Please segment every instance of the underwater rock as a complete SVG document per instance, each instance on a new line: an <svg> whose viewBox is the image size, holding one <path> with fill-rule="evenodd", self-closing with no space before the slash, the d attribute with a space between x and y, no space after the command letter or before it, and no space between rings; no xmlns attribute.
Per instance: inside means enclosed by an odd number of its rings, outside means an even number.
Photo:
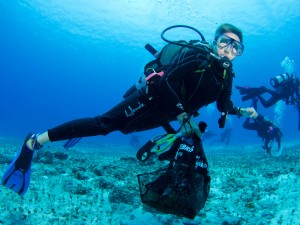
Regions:
<svg viewBox="0 0 300 225"><path fill-rule="evenodd" d="M119 159L122 161L133 162L137 162L137 159L133 157L128 156L124 156Z"/></svg>
<svg viewBox="0 0 300 225"><path fill-rule="evenodd" d="M85 172L87 171L85 167L79 166L74 167L72 169L72 173L76 173L80 171Z"/></svg>
<svg viewBox="0 0 300 225"><path fill-rule="evenodd" d="M100 176L104 175L103 174L103 167L99 165L98 165L91 170L93 171L95 175Z"/></svg>
<svg viewBox="0 0 300 225"><path fill-rule="evenodd" d="M69 157L68 156L66 153L62 152L56 152L52 154L54 155L54 157L61 160L65 160Z"/></svg>
<svg viewBox="0 0 300 225"><path fill-rule="evenodd" d="M76 179L81 180L86 180L90 178L88 177L90 176L86 175L86 173L82 171L78 171L80 172L77 172L76 177Z"/></svg>
<svg viewBox="0 0 300 225"><path fill-rule="evenodd" d="M62 165L59 165L55 167L55 170L60 174L64 174L68 171L66 171L66 167Z"/></svg>
<svg viewBox="0 0 300 225"><path fill-rule="evenodd" d="M85 187L80 184L76 185L74 184L70 184L66 186L65 187L65 191L66 191L72 194L83 195L89 194L88 193L92 190L89 188Z"/></svg>
<svg viewBox="0 0 300 225"><path fill-rule="evenodd" d="M11 161L11 157L9 157L5 155L0 154L0 164L9 164Z"/></svg>
<svg viewBox="0 0 300 225"><path fill-rule="evenodd" d="M109 199L110 203L121 203L130 204L130 205L134 204L134 198L136 197L135 194L121 187L114 187L110 193L109 194Z"/></svg>
<svg viewBox="0 0 300 225"><path fill-rule="evenodd" d="M99 185L98 187L101 189L111 189L115 186L114 182L115 183L111 178L101 177L100 176L97 180L97 181Z"/></svg>
<svg viewBox="0 0 300 225"><path fill-rule="evenodd" d="M34 162L46 164L53 164L54 154L49 151L37 151L37 153L33 160Z"/></svg>
<svg viewBox="0 0 300 225"><path fill-rule="evenodd" d="M242 221L240 219L236 218L227 218L223 221L222 225L237 225L242 224Z"/></svg>
<svg viewBox="0 0 300 225"><path fill-rule="evenodd" d="M46 168L42 171L44 171L44 175L47 176L57 176L58 174L57 170L55 168L51 168L50 166L50 168Z"/></svg>

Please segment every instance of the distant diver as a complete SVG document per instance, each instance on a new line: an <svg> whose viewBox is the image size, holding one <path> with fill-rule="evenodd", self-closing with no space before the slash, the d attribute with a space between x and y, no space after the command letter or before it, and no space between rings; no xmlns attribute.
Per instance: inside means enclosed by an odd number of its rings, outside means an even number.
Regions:
<svg viewBox="0 0 300 225"><path fill-rule="evenodd" d="M204 134L203 132L201 139L202 139L202 143L203 142L208 139L210 139L218 135L213 131L212 130L208 130L207 132L206 130Z"/></svg>
<svg viewBox="0 0 300 225"><path fill-rule="evenodd" d="M262 147L266 152L267 153L271 155L278 156L281 154L282 150L282 146L281 141L282 137L282 133L279 127L277 126L272 122L268 120L263 116L259 114L256 118L252 118L254 122L250 122L250 118L246 118L243 124L243 128L250 130L255 130L260 138L262 138L263 143ZM256 98L252 99L252 105L257 111L257 101L259 101ZM277 143L277 150L272 149L274 142L275 140Z"/></svg>
<svg viewBox="0 0 300 225"><path fill-rule="evenodd" d="M300 79L296 77L294 73L291 74L285 73L270 79L271 86L275 89L269 89L264 86L256 87L249 87L235 86L239 91L242 96L242 101L246 101L255 98L259 99L262 105L266 108L270 107L277 103L278 101L283 100L286 105L292 105L297 108L298 114L298 129L300 132ZM267 101L262 95L266 93L272 95Z"/></svg>
<svg viewBox="0 0 300 225"><path fill-rule="evenodd" d="M140 138L142 138L138 135L134 133L131 133L130 140L130 145L134 147L138 147L140 144Z"/></svg>
<svg viewBox="0 0 300 225"><path fill-rule="evenodd" d="M220 134L220 138L218 139L213 140L210 144L210 146L211 146L218 142L220 143L224 143L226 146L229 145L231 137L232 132L232 128L227 128Z"/></svg>

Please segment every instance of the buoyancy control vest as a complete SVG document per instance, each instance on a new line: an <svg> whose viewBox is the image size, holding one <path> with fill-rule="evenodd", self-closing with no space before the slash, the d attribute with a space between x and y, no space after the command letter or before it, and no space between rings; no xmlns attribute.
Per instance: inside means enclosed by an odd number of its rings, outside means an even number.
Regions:
<svg viewBox="0 0 300 225"><path fill-rule="evenodd" d="M155 57L155 59L147 63L144 68L144 72L136 84L129 88L123 96L125 99L132 94L137 91L143 89L148 98L152 99L151 93L149 93L149 86L154 85L158 82L165 73L169 66L173 64L179 56L182 51L187 48L192 48L201 51L205 51L207 57L213 57L219 61L219 65L224 69L224 77L227 71L232 71L232 65L231 61L227 58L221 58L213 53L213 51L210 46L201 33L197 30L195 28L183 25L176 25L167 28L163 31L161 35L162 39L168 42L163 48L160 52L156 51L153 47L148 44L144 47ZM183 40L177 41L169 41L164 37L164 33L169 30L178 27L184 27L196 31L200 36L202 40L192 40L188 42ZM228 113L228 109L230 104L230 97L226 101L222 110L220 119L218 121L220 129L224 127L226 117ZM212 61L208 59L207 61Z"/></svg>
<svg viewBox="0 0 300 225"><path fill-rule="evenodd" d="M147 44L145 47L149 52L150 50L152 55L156 57L155 59L149 62L144 66L144 70L143 74L139 79L136 84L129 88L123 96L125 99L137 90L140 90L146 86L157 82L164 74L165 70L174 63L179 56L183 49L193 45L195 46L202 41L196 40L198 41L192 40L188 42L183 40L179 40L181 41L176 41L168 44L164 46L160 52L156 51L151 45ZM207 46L207 51L209 51L208 44ZM150 45L151 50L148 49Z"/></svg>

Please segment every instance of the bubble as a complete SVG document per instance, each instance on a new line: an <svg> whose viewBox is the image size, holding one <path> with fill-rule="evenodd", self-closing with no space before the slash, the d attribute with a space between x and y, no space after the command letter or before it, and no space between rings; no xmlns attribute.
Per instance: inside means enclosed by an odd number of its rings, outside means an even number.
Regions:
<svg viewBox="0 0 300 225"><path fill-rule="evenodd" d="M274 120L275 124L280 125L282 121L285 109L286 109L286 105L284 101L279 101L275 104L274 111Z"/></svg>
<svg viewBox="0 0 300 225"><path fill-rule="evenodd" d="M291 60L287 55L281 62L281 67L283 67L285 71L285 72L290 74L296 72L294 71L295 69L295 64L294 60Z"/></svg>

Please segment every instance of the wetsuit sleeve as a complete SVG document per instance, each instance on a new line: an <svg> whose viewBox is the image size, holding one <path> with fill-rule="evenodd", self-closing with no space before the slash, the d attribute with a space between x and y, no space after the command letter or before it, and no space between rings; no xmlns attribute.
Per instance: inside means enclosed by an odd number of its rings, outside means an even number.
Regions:
<svg viewBox="0 0 300 225"><path fill-rule="evenodd" d="M250 122L250 118L248 118L250 117L246 118L243 124L243 128L245 129L252 130L256 130L254 126L254 125L255 124Z"/></svg>
<svg viewBox="0 0 300 225"><path fill-rule="evenodd" d="M266 119L265 121L264 116L260 115L258 115L254 120L258 123L263 124L261 125L266 124Z"/></svg>
<svg viewBox="0 0 300 225"><path fill-rule="evenodd" d="M234 106L231 100L229 100L228 114L232 115L236 115L241 116L240 111L239 113L239 108Z"/></svg>
<svg viewBox="0 0 300 225"><path fill-rule="evenodd" d="M211 57L209 53L209 49L204 47L200 49L184 48L181 52L178 57L172 65L165 71L165 75L161 81L159 86L160 94L162 97L168 101L165 101L169 110L175 114L176 116L184 112L185 112L185 107L182 102L183 100L181 92L181 88L184 82L184 77L192 73L196 70L200 70L206 68L210 63Z"/></svg>

